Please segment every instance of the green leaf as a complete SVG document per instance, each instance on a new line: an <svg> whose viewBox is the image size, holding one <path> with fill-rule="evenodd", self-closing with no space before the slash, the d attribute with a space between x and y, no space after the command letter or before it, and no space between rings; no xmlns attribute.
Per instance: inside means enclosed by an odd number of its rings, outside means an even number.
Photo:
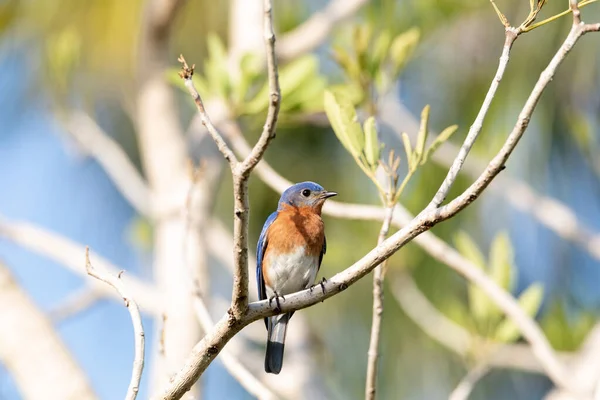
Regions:
<svg viewBox="0 0 600 400"><path fill-rule="evenodd" d="M512 247L509 236L506 232L501 232L493 240L490 251L490 273L492 278L497 284L508 292L512 291L514 284L514 268L513 264L514 260L514 256Z"/></svg>
<svg viewBox="0 0 600 400"><path fill-rule="evenodd" d="M304 85L309 84L311 80L318 78L318 59L313 55L306 55L295 60L286 65L279 70L279 81L282 99L285 99L281 105L287 107L288 97ZM270 100L268 82L265 82L254 98L244 105L244 112L248 114L255 114L267 109Z"/></svg>
<svg viewBox="0 0 600 400"><path fill-rule="evenodd" d="M384 30L375 40L372 46L373 50L370 62L370 72L371 76L375 76L377 72L381 70L386 56L390 47L391 41L391 35L388 30Z"/></svg>
<svg viewBox="0 0 600 400"><path fill-rule="evenodd" d="M377 131L375 118L372 116L366 120L364 124L365 142L365 156L368 163L372 170L376 170L380 156L380 148Z"/></svg>
<svg viewBox="0 0 600 400"><path fill-rule="evenodd" d="M477 286L473 284L469 284L468 289L469 305L474 318L479 322L482 323L488 320L488 318L492 316L494 306L485 293ZM484 256L470 236L465 231L459 231L454 237L454 241L457 249L461 254L476 266L485 271L486 260L485 260Z"/></svg>
<svg viewBox="0 0 600 400"><path fill-rule="evenodd" d="M358 160L363 150L364 142L364 135L358 120L354 106L346 97L339 93L336 93L326 90L324 94L324 105L325 111L335 133L342 144L350 153L354 158Z"/></svg>
<svg viewBox="0 0 600 400"><path fill-rule="evenodd" d="M402 135L402 139L404 146L407 161L409 170L413 170L414 166L412 162L413 158L412 154L413 154L411 147L410 139L407 133L403 132Z"/></svg>
<svg viewBox="0 0 600 400"><path fill-rule="evenodd" d="M426 105L422 111L421 115L421 119L419 131L417 137L417 141L414 153L414 158L413 162L415 166L419 165L423 157L424 153L425 146L428 134L428 122L430 109L430 105Z"/></svg>
<svg viewBox="0 0 600 400"><path fill-rule="evenodd" d="M543 286L538 283L532 283L519 297L518 302L520 307L531 317L535 317L541 305L543 298ZM500 342L507 343L515 341L520 337L520 331L514 322L510 319L506 317L498 326L495 332L494 339Z"/></svg>
<svg viewBox="0 0 600 400"><path fill-rule="evenodd" d="M355 28L353 38L354 44L354 48L358 61L359 69L364 71L367 67L367 53L372 36L373 31L372 26L373 25L365 24L364 25L360 25Z"/></svg>
<svg viewBox="0 0 600 400"><path fill-rule="evenodd" d="M360 68L358 64L356 59L349 54L347 50L338 47L334 47L332 51L332 56L338 65L343 69L347 76L353 80L357 80L360 75Z"/></svg>
<svg viewBox="0 0 600 400"><path fill-rule="evenodd" d="M441 144L445 143L458 129L458 125L453 125L446 128L436 137L427 150L421 162L421 165L425 164L428 160L435 152Z"/></svg>
<svg viewBox="0 0 600 400"><path fill-rule="evenodd" d="M410 58L420 38L420 32L418 28L412 28L407 31L399 35L393 40L389 50L391 59L393 66L393 76L398 76Z"/></svg>

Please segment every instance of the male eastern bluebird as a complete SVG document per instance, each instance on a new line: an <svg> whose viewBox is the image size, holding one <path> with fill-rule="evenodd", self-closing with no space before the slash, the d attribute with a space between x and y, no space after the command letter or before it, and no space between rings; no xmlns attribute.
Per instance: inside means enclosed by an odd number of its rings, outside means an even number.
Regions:
<svg viewBox="0 0 600 400"><path fill-rule="evenodd" d="M309 288L314 283L326 249L326 242L321 214L322 206L327 198L338 195L334 192L329 192L314 182L303 182L294 185L284 191L279 201L277 210L269 216L264 225L257 246L257 275L258 293L261 300L274 298L279 306L278 297ZM278 374L282 367L287 324L293 312L264 319L268 333L265 361L265 372Z"/></svg>

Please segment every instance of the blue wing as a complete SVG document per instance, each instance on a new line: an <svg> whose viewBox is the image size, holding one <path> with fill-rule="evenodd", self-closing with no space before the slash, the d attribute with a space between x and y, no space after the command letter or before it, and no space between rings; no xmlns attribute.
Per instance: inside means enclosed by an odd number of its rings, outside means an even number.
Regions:
<svg viewBox="0 0 600 400"><path fill-rule="evenodd" d="M268 244L266 239L266 235L267 231L270 226L275 220L277 218L278 212L276 211L271 214L267 219L263 227L258 241L257 248L257 265L256 274L258 290L258 295L260 300L263 300L267 298L266 290L262 270L262 263L265 251Z"/></svg>
<svg viewBox="0 0 600 400"><path fill-rule="evenodd" d="M268 217L262 229L257 245L257 260L256 277L258 289L258 296L261 301L267 299L266 289L262 271L262 263L266 248L268 244L266 237L268 229L278 216L278 212L276 210ZM268 330L268 318L264 319L266 325Z"/></svg>
<svg viewBox="0 0 600 400"><path fill-rule="evenodd" d="M326 253L327 244L326 239L326 238L324 235L324 241L322 250L319 256L319 263L318 267L320 270L320 268L324 254Z"/></svg>

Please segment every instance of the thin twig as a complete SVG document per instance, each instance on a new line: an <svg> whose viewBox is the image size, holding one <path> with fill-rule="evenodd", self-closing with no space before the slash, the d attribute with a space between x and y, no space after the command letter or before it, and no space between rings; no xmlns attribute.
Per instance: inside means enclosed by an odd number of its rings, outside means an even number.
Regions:
<svg viewBox="0 0 600 400"><path fill-rule="evenodd" d="M85 250L84 246L58 234L26 222L18 222L6 220L0 217L0 236L9 240L31 251L53 260L75 274L86 275L81 266L81 255ZM123 279L133 295L146 313L153 314L160 308L161 296L158 289L151 283L144 282L129 275ZM98 267L111 274L116 274L121 270L99 255L92 254ZM99 282L91 281L92 289L112 298L119 297L114 291Z"/></svg>
<svg viewBox="0 0 600 400"><path fill-rule="evenodd" d="M495 76L491 83L482 105L474 122L470 128L466 138L460 149L459 153L454 160L448 172L446 177L435 195L425 210L433 210L440 206L445 199L451 187L456 179L469 152L482 129L484 120L488 112L494 97L505 72L509 59L511 48L518 36L518 30L508 27L505 30L505 40L497 71Z"/></svg>
<svg viewBox="0 0 600 400"><path fill-rule="evenodd" d="M88 309L97 302L106 297L104 293L101 292L94 287L86 286L69 295L56 306L52 307L48 313L50 319L56 323L72 317Z"/></svg>
<svg viewBox="0 0 600 400"><path fill-rule="evenodd" d="M275 136L275 132L280 106L281 97L277 65L275 57L275 37L273 26L272 5L271 0L264 0L264 39L266 48L269 89L270 100L266 119L261 136L250 153L244 160L233 172L234 190L234 262L235 268L232 298L232 311L235 317L240 317L246 312L248 305L248 232L249 212L248 181L250 173L263 156L266 149Z"/></svg>
<svg viewBox="0 0 600 400"><path fill-rule="evenodd" d="M480 364L471 369L470 369L463 379L459 383L449 396L449 400L467 400L474 387L476 383L488 373L492 369L486 364Z"/></svg>
<svg viewBox="0 0 600 400"><path fill-rule="evenodd" d="M259 399L264 400L277 399L278 397L263 383L259 380L232 354L225 348L220 354L220 358L225 368L233 378L235 378L246 391ZM209 332L214 329L214 323L206 306L199 293L194 296L194 306L198 320L204 332Z"/></svg>
<svg viewBox="0 0 600 400"><path fill-rule="evenodd" d="M275 137L276 126L280 108L281 98L277 62L275 55L275 43L276 39L273 27L272 5L270 0L264 0L264 38L266 49L268 79L270 100L266 119L261 136L249 155L245 159L239 168L239 172L240 176L247 178L255 166L262 158L269 144Z"/></svg>
<svg viewBox="0 0 600 400"><path fill-rule="evenodd" d="M200 95L195 87L192 79L195 68L195 64L189 67L183 55L179 55L178 61L182 64L182 68L178 75L184 80L185 84L196 105L202 123L206 128L215 142L219 150L227 161L228 161L232 170L237 166L238 162L236 157L211 121L207 113Z"/></svg>
<svg viewBox="0 0 600 400"><path fill-rule="evenodd" d="M130 314L134 330L135 346L135 354L133 364L131 379L125 399L128 400L135 400L137 396L142 375L144 364L145 336L140 313L137 304L121 280L122 271L115 275L103 271L99 271L94 268L90 261L89 252L89 248L86 246L86 268L87 274L97 279L106 283L111 286L121 295Z"/></svg>
<svg viewBox="0 0 600 400"><path fill-rule="evenodd" d="M385 275L385 266L387 259L374 269L373 278L373 295L372 320L369 347L368 351L367 368L365 392L365 398L370 400L375 399L377 376L377 369L381 324L383 313L383 307L384 293L383 286ZM388 235L394 209L393 205L385 208L385 216L378 237L377 245L381 245Z"/></svg>

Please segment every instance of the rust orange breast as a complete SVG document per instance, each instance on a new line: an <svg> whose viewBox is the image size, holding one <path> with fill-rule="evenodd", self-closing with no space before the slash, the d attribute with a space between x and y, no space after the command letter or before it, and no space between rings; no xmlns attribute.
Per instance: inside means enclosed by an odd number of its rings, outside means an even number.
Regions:
<svg viewBox="0 0 600 400"><path fill-rule="evenodd" d="M321 217L311 207L296 207L284 205L277 218L269 228L267 235L268 246L267 247L267 252L286 253L290 253L296 250L300 246L304 246L306 255L317 256L321 253L324 243L324 226Z"/></svg>

